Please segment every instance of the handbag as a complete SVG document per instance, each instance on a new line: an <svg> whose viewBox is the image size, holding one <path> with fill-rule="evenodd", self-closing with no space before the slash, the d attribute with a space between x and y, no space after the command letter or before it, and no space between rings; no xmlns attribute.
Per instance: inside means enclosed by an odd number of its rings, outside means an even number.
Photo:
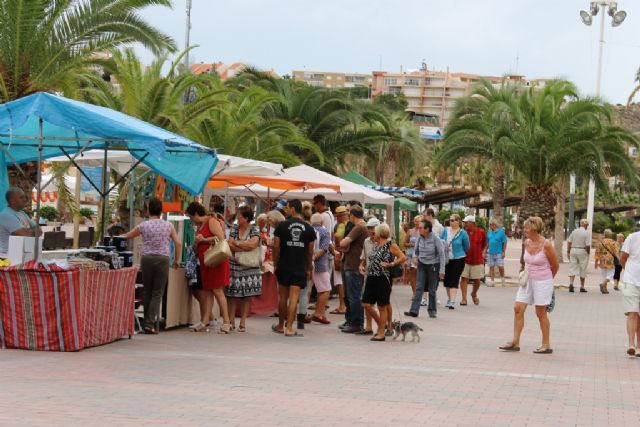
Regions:
<svg viewBox="0 0 640 427"><path fill-rule="evenodd" d="M232 253L229 245L226 240L221 240L217 237L214 237L214 242L204 254L204 264L208 267L216 267L226 260L232 256Z"/></svg>
<svg viewBox="0 0 640 427"><path fill-rule="evenodd" d="M529 272L526 268L519 272L518 281L520 286L523 287L527 286L529 279Z"/></svg>
<svg viewBox="0 0 640 427"><path fill-rule="evenodd" d="M237 263L245 267L261 267L263 259L261 245L258 245L253 249L249 251L238 251L234 253L234 258ZM242 240L244 241L249 240L251 230L247 230L246 238Z"/></svg>
<svg viewBox="0 0 640 427"><path fill-rule="evenodd" d="M404 273L403 268L401 265L397 265L389 268L390 277L393 278L398 278L402 277Z"/></svg>

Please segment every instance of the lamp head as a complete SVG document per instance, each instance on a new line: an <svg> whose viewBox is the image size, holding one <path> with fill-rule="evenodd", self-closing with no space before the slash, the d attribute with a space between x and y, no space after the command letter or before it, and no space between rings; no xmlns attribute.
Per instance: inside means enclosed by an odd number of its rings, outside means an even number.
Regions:
<svg viewBox="0 0 640 427"><path fill-rule="evenodd" d="M614 1L609 4L608 12L607 10L609 16L613 17L617 11L617 3L618 2Z"/></svg>
<svg viewBox="0 0 640 427"><path fill-rule="evenodd" d="M592 16L587 11L581 10L580 12L580 16L583 23L588 26L592 25Z"/></svg>
<svg viewBox="0 0 640 427"><path fill-rule="evenodd" d="M612 23L612 27L616 27L622 24L626 18L627 14L625 11L617 11L613 16Z"/></svg>
<svg viewBox="0 0 640 427"><path fill-rule="evenodd" d="M593 0L590 4L590 12L593 17L597 15L599 11L599 9L598 2L594 1Z"/></svg>

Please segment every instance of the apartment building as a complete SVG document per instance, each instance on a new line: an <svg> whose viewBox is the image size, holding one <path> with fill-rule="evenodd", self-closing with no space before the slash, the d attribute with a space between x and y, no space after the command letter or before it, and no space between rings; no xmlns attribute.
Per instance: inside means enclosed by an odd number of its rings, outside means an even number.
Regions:
<svg viewBox="0 0 640 427"><path fill-rule="evenodd" d="M240 74L248 65L238 62L230 64L224 64L223 62L211 63L202 63L194 64L191 67L191 72L196 75L205 74L217 74L221 81L225 81ZM261 70L261 71L274 77L278 77L278 74L272 69L268 70Z"/></svg>
<svg viewBox="0 0 640 427"><path fill-rule="evenodd" d="M332 72L323 72L294 70L291 75L295 81L301 81L313 86L329 88L342 88L365 87L372 85L373 78L371 74L348 73Z"/></svg>

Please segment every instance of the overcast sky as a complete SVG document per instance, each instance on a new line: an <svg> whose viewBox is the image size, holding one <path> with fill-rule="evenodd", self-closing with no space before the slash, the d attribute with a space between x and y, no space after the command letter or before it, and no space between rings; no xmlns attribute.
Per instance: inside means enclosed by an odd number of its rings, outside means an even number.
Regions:
<svg viewBox="0 0 640 427"><path fill-rule="evenodd" d="M563 77L574 81L584 94L594 94L595 88L600 14L590 28L581 24L579 9L588 9L589 0L405 0L401 1L361 0L193 0L191 42L200 46L191 53L195 62L243 62L265 69L274 68L281 76L297 69L369 73L373 70L395 71L419 68L423 58L431 69L499 76L509 72L522 74L528 77ZM640 65L640 0L620 0L618 7L629 12L626 22L613 29L607 16L602 87L602 96L609 102L624 103L634 86L635 73ZM172 36L182 49L184 45L186 0L174 0L174 9L150 8L143 12L147 20ZM143 58L148 62L153 57L140 49Z"/></svg>

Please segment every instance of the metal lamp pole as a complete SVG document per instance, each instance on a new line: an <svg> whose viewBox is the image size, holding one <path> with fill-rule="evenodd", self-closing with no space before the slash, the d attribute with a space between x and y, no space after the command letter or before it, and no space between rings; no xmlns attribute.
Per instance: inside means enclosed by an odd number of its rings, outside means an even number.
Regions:
<svg viewBox="0 0 640 427"><path fill-rule="evenodd" d="M191 18L192 0L186 0L186 23L185 46L185 50L189 48L190 42ZM185 72L188 73L189 71L189 51L187 51L184 58L185 66Z"/></svg>
<svg viewBox="0 0 640 427"><path fill-rule="evenodd" d="M601 94L602 66L604 45L605 13L612 17L612 26L616 27L622 24L628 13L617 8L617 1L611 0L599 0L590 2L590 9L588 12L583 10L579 12L583 23L588 26L592 25L593 19L601 9L600 33L595 94L599 98ZM592 230L595 201L595 181L592 173L589 181L587 207L587 219L589 223L589 232L593 231Z"/></svg>

